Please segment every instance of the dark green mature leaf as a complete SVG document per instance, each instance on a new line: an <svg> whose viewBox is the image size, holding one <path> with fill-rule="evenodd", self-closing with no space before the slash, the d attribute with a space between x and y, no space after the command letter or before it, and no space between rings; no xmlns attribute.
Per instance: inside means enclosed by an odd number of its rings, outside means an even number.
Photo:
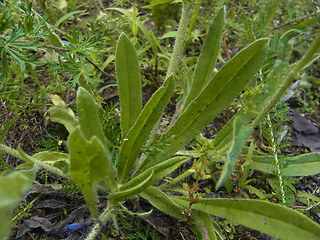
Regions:
<svg viewBox="0 0 320 240"><path fill-rule="evenodd" d="M203 90L210 80L216 63L220 48L223 31L225 15L225 7L221 7L218 11L214 20L211 25L207 35L197 63L191 85L190 91L188 95L185 104L186 108L192 100L193 101L202 90Z"/></svg>
<svg viewBox="0 0 320 240"><path fill-rule="evenodd" d="M185 217L182 213L183 207L182 207L177 204L166 194L158 188L156 187L150 186L142 192L139 195L143 198L147 199L150 203L158 209L178 219L182 219Z"/></svg>
<svg viewBox="0 0 320 240"><path fill-rule="evenodd" d="M0 76L0 89L2 89L2 88L7 81L7 77L9 69L9 66L6 53L3 49L1 52L1 57L2 57L1 61L2 69Z"/></svg>
<svg viewBox="0 0 320 240"><path fill-rule="evenodd" d="M84 136L87 140L91 140L92 137L96 136L101 142L106 149L107 145L107 141L104 134L100 121L98 112L98 108L94 99L90 93L88 91L81 87L79 87L77 94L77 101L78 119L81 129L82 132Z"/></svg>
<svg viewBox="0 0 320 240"><path fill-rule="evenodd" d="M141 81L139 64L135 48L128 37L123 33L122 33L119 38L117 45L116 52L116 70L118 85L118 89L120 101L120 105L121 115L120 121L121 129L124 135L127 133L134 124L141 111L142 107Z"/></svg>
<svg viewBox="0 0 320 240"><path fill-rule="evenodd" d="M259 200L235 199L200 199L197 204L192 205L192 209L198 210L224 218L236 223L258 230L279 239L290 240L300 240L302 239L315 240L319 239L320 233L320 226L304 215L294 210L281 205ZM189 198L173 196L171 198L186 207L189 205Z"/></svg>
<svg viewBox="0 0 320 240"><path fill-rule="evenodd" d="M98 212L95 206L97 202L96 189L98 183L106 179L106 183L111 190L116 188L116 186L111 159L109 158L109 154L98 137L94 135L89 141L83 134L79 125L69 136L67 145L70 153L70 175L73 180L81 189L93 217L98 218Z"/></svg>
<svg viewBox="0 0 320 240"><path fill-rule="evenodd" d="M133 127L131 128L122 144L119 157L118 164L118 175L121 181L124 181L130 172L137 158L139 153L142 146L146 141L149 137L154 126L159 120L164 109L170 99L172 93L174 89L174 80L172 74L165 82L163 86L156 91L146 105L139 116Z"/></svg>
<svg viewBox="0 0 320 240"><path fill-rule="evenodd" d="M264 61L268 46L269 39L261 39L256 41L241 51L224 66L213 78L195 100L190 103L189 106L185 109L176 122L167 132L164 137L167 138L174 136L171 144L168 145L163 151L158 153L155 157L157 161L162 161L173 154L178 150L184 146L203 130L206 125L226 107L232 102L232 101L241 91L259 69Z"/></svg>
<svg viewBox="0 0 320 240"><path fill-rule="evenodd" d="M307 176L314 175L320 173L320 153L309 153L293 157L288 157L281 159L281 163L284 167L281 171L283 176ZM271 174L275 174L277 170L276 166L274 164L274 158L270 157L260 156L262 157L253 156L252 160L250 167L253 169L261 171L267 173Z"/></svg>
<svg viewBox="0 0 320 240"><path fill-rule="evenodd" d="M1 221L0 228L0 239L6 239L10 232L10 228L9 228L11 220L13 210L17 207L18 203L22 200L23 196L26 192L32 185L32 182L34 178L36 170L32 169L33 170L28 170L16 172L6 176L0 176L0 217Z"/></svg>
<svg viewBox="0 0 320 240"><path fill-rule="evenodd" d="M227 158L222 170L220 178L216 186L216 189L220 188L230 176L237 157L241 152L243 147L247 140L250 134L252 133L253 129L250 125L246 125L244 120L245 120L244 116L239 115L234 121L233 133L233 137L230 149L227 154Z"/></svg>

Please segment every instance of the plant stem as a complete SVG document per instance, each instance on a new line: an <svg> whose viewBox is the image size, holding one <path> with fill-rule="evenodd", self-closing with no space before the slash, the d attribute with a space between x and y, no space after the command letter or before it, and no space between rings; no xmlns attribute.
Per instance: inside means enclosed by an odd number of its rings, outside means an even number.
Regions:
<svg viewBox="0 0 320 240"><path fill-rule="evenodd" d="M45 162L38 160L26 154L22 154L18 151L14 149L9 147L2 144L0 144L0 152L4 152L12 156L20 159L23 160L28 163L34 164L37 166L41 167L46 170L50 172L65 178L68 178L61 170L57 168L45 163Z"/></svg>
<svg viewBox="0 0 320 240"><path fill-rule="evenodd" d="M297 62L289 73L287 77L274 95L271 99L269 103L264 107L260 113L254 120L251 124L251 126L255 127L271 110L277 103L290 85L296 78L301 70L303 70L310 62L313 58L314 54L320 49L320 32L316 33L317 37L312 43L312 44L303 57Z"/></svg>
<svg viewBox="0 0 320 240"><path fill-rule="evenodd" d="M189 176L195 172L195 170L193 169L188 169L190 170L186 171L177 177L175 178L171 181L160 186L159 189L163 190L179 182L185 178Z"/></svg>
<svg viewBox="0 0 320 240"><path fill-rule="evenodd" d="M100 216L99 220L95 225L89 234L86 238L85 240L92 240L96 239L97 236L100 232L102 228L108 221L110 216L110 212L112 209L113 208L109 205L106 209Z"/></svg>
<svg viewBox="0 0 320 240"><path fill-rule="evenodd" d="M170 74L174 73L178 70L179 62L179 55L182 54L183 47L187 32L188 32L188 25L190 17L192 7L192 3L188 2L190 1L186 1L182 3L182 10L181 17L174 46L173 51L169 65L166 76L166 78L170 76Z"/></svg>
<svg viewBox="0 0 320 240"><path fill-rule="evenodd" d="M267 115L268 130L271 137L271 147L274 158L275 163L277 170L277 174L279 182L281 195L281 199L283 204L286 205L286 198L284 188L283 180L281 170L280 162L279 160L277 151L278 151L277 145L273 131L272 120L271 122L270 114Z"/></svg>

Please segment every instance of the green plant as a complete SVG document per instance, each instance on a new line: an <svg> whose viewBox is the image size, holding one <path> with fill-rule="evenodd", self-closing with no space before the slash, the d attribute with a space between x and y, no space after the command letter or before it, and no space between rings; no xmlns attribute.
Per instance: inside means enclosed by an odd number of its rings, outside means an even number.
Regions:
<svg viewBox="0 0 320 240"><path fill-rule="evenodd" d="M10 225L10 221L12 218L12 214L14 209L16 208L24 194L25 194L32 185L32 181L35 175L35 168L30 170L26 170L12 173L5 176L0 176L0 181L1 185L0 192L0 201L1 199L0 208L0 215L1 219L3 219L2 223L0 227L0 238L6 238L9 234Z"/></svg>
<svg viewBox="0 0 320 240"><path fill-rule="evenodd" d="M266 138L269 148L267 148L269 153L274 156L274 163L278 172L274 173L277 177L278 182L278 186L281 194L280 198L282 203L286 205L291 205L288 200L288 194L285 192L288 192L287 185L285 184L286 180L282 175L282 169L286 167L282 165L281 159L286 156L279 154L279 152L283 148L287 146L281 141L286 141L286 139L281 139L278 135L285 130L281 125L287 121L288 121L283 114L287 114L288 108L281 103L280 106L276 106L273 112L269 113L268 112L266 126L263 126L264 137Z"/></svg>
<svg viewBox="0 0 320 240"><path fill-rule="evenodd" d="M186 88L183 105L165 132L158 133L158 126L163 110L169 101L175 86L175 75L179 72L180 56L182 52L189 19L194 1L184 0L182 6L182 16L164 84L153 95L146 105L142 107L140 67L135 49L129 38L123 33L119 38L116 50L116 67L117 81L120 100L120 124L122 140L117 155L112 150L114 146L104 133L94 95L88 86L79 87L77 94L77 115L66 105L60 102L60 107L51 109L51 116L54 121L64 124L69 133L67 144L69 153L53 152L40 152L30 156L24 153L20 147L18 151L1 144L0 150L25 161L30 165L43 168L53 173L72 180L81 189L95 224L87 239L94 239L109 220L115 218L118 211L130 212L122 203L128 199L137 196L147 199L153 206L174 217L185 221L198 230L198 238L215 239L222 233L210 215L215 215L266 233L277 238L288 239L317 239L320 232L320 226L300 213L286 207L261 200L241 199L203 199L197 193L198 185L177 191L187 197L166 194L172 189L155 185L159 180L168 175L190 158L182 156L174 156L201 132L203 128L236 98L262 67L268 48L269 39L264 38L255 41L243 49L218 71L213 72L219 52L225 17L225 7L220 8L208 32L190 84ZM211 142L211 156L223 160L224 164L221 175L216 188L223 186L229 178L238 156L254 128L269 112L276 104L282 95L301 70L314 60L314 54L320 49L320 37L317 37L302 59L291 66L288 74L281 83L276 82L274 77L269 77L264 86L268 91L257 92L253 97L260 105L240 109ZM98 199L98 191L107 197L107 206L100 215L96 206ZM186 177L198 171L190 169L171 181L178 184ZM288 163L288 167L281 172L286 175L286 169L294 168L294 164ZM150 146L148 155L140 152ZM315 156L303 155L308 161ZM138 213L142 217L149 213Z"/></svg>

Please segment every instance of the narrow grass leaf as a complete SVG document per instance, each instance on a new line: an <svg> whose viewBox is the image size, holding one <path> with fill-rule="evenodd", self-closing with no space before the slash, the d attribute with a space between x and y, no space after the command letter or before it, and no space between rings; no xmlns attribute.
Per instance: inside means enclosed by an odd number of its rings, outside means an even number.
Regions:
<svg viewBox="0 0 320 240"><path fill-rule="evenodd" d="M125 135L130 129L134 124L141 111L142 107L141 79L140 73L140 69L136 51L133 45L128 37L123 33L122 33L119 38L116 49L116 72L118 84L118 89L120 101L120 108L121 114L120 123L123 134Z"/></svg>

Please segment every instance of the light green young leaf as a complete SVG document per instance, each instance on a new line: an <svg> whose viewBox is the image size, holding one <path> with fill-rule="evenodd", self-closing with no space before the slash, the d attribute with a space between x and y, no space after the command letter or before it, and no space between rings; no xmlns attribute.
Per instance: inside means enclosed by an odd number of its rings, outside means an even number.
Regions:
<svg viewBox="0 0 320 240"><path fill-rule="evenodd" d="M79 124L75 117L75 115L73 111L67 106L60 96L53 94L49 96L51 100L54 105L49 110L50 116L51 114L51 119L52 121L60 123L64 125L69 133L71 133L75 127Z"/></svg>
<svg viewBox="0 0 320 240"><path fill-rule="evenodd" d="M147 200L154 206L158 209L178 219L184 219L184 215L182 213L183 207L182 207L177 204L162 191L158 188L156 187L150 186L138 195Z"/></svg>
<svg viewBox="0 0 320 240"><path fill-rule="evenodd" d="M205 40L197 63L192 81L190 90L185 103L185 108L189 105L191 101L193 101L205 87L209 82L213 72L214 66L216 65L217 57L219 53L223 31L225 15L225 7L221 7L218 11L214 20L211 25Z"/></svg>
<svg viewBox="0 0 320 240"><path fill-rule="evenodd" d="M203 130L204 127L226 107L232 102L232 101L241 91L259 69L264 61L268 46L269 39L261 39L256 41L241 51L224 66L219 72L215 74L213 78L195 100L190 103L177 120L175 124L171 127L163 137L168 138L173 135L172 144L168 144L166 148L155 156L156 161L162 161L173 154L184 146Z"/></svg>
<svg viewBox="0 0 320 240"><path fill-rule="evenodd" d="M40 152L33 155L32 157L49 165L51 165L59 169L66 175L69 173L70 156L68 154L60 152L55 152L43 151L45 152Z"/></svg>
<svg viewBox="0 0 320 240"><path fill-rule="evenodd" d="M121 202L137 195L151 185L150 183L152 179L153 173L152 171L151 174L145 179L143 179L143 181L138 183L130 188L120 191L111 193L109 194L108 198L110 202Z"/></svg>
<svg viewBox="0 0 320 240"><path fill-rule="evenodd" d="M65 106L62 106L58 107L54 107L49 110L51 116L51 120L55 122L62 123L60 124L64 125L68 132L71 133L74 129L75 127L79 125L78 121L69 113L69 108Z"/></svg>
<svg viewBox="0 0 320 240"><path fill-rule="evenodd" d="M92 96L88 91L81 87L79 87L77 94L77 101L78 119L81 129L82 132L84 136L87 140L91 140L92 137L96 136L101 142L106 149L107 149L107 141L104 134L100 121L98 112L98 108L94 99Z"/></svg>
<svg viewBox="0 0 320 240"><path fill-rule="evenodd" d="M0 228L0 239L6 239L10 232L10 224L13 210L17 207L18 204L22 199L24 195L31 186L35 175L35 169L31 169L33 170L28 170L10 173L12 174L5 176L0 176L0 217L1 221Z"/></svg>
<svg viewBox="0 0 320 240"><path fill-rule="evenodd" d="M168 38L176 38L177 34L177 31L172 31L168 32L161 36L162 37L158 40L162 40Z"/></svg>
<svg viewBox="0 0 320 240"><path fill-rule="evenodd" d="M140 183L142 180L147 178L148 175L149 177L153 171L152 179L151 177L150 185L154 184L157 181L166 176L167 176L176 169L184 162L190 158L186 157L175 157L167 160L151 167L146 170L122 186L121 186L120 190L128 189L133 187Z"/></svg>
<svg viewBox="0 0 320 240"><path fill-rule="evenodd" d="M95 206L97 202L97 197L96 193L97 189L97 184L106 179L107 186L112 190L116 188L116 186L111 159L109 158L109 154L98 137L94 135L89 141L83 134L79 126L68 136L68 147L70 154L70 175L73 180L81 189L91 213L94 218L98 218L98 212Z"/></svg>
<svg viewBox="0 0 320 240"><path fill-rule="evenodd" d="M125 136L134 124L141 111L142 107L141 79L140 74L140 69L136 51L129 38L123 33L122 33L119 38L116 49L116 70L118 85L118 89L120 101L120 108L121 114L120 121L121 129L124 135Z"/></svg>
<svg viewBox="0 0 320 240"><path fill-rule="evenodd" d="M307 176L314 175L320 173L320 153L308 153L293 157L288 157L281 159L281 164L285 167L281 170L282 176ZM274 157L257 156L253 156L252 160L253 160L250 166L253 169L261 171L270 174L275 174L277 170L274 164Z"/></svg>
<svg viewBox="0 0 320 240"><path fill-rule="evenodd" d="M173 92L175 83L172 75L165 81L164 85L155 92L144 108L136 121L133 126L128 133L125 140L123 142L120 151L118 163L118 174L120 181L124 181L130 172L139 154L140 150L142 146L146 141L149 137L154 126L159 120L164 109L170 99L172 92Z"/></svg>
<svg viewBox="0 0 320 240"><path fill-rule="evenodd" d="M302 239L315 240L319 239L320 233L320 226L304 215L294 210L281 205L259 200L235 199L200 199L197 204L192 205L192 209L200 210L206 213L215 215L229 220L237 224L243 225L247 227L255 229L277 238L285 240L300 240ZM186 207L189 205L189 199L184 197L170 196L173 200Z"/></svg>
<svg viewBox="0 0 320 240"><path fill-rule="evenodd" d="M222 186L229 177L231 174L233 168L236 161L237 156L241 153L242 149L253 129L250 125L246 125L244 115L240 115L235 119L233 129L233 137L230 149L227 154L227 158L225 163L224 164L222 172L219 180L216 186L216 190L217 189Z"/></svg>
<svg viewBox="0 0 320 240"><path fill-rule="evenodd" d="M106 8L109 10L113 10L117 11L121 13L127 17L129 21L138 26L138 27L141 31L150 45L154 54L157 54L158 50L156 49L158 48L163 52L165 52L162 47L159 43L153 32L146 28L146 27L134 13L129 11L125 9L119 8Z"/></svg>

